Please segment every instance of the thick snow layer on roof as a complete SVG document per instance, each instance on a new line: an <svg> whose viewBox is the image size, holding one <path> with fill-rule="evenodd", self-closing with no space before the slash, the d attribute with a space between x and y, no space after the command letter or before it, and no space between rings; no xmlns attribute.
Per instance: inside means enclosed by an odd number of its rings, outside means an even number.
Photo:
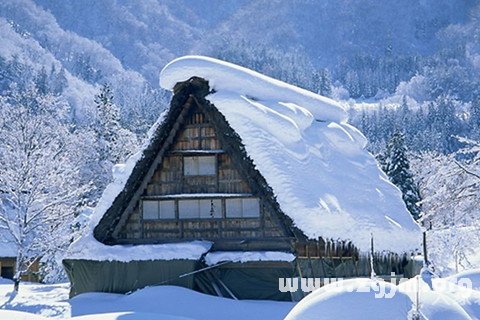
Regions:
<svg viewBox="0 0 480 320"><path fill-rule="evenodd" d="M66 259L76 259L100 261L119 261L124 262L150 260L174 260L178 259L195 260L199 260L203 254L207 252L211 247L212 243L207 241L195 241L180 243L173 243L149 245L118 245L108 246L101 243L95 239L86 235L81 242L83 246L81 247L77 245L70 248Z"/></svg>
<svg viewBox="0 0 480 320"><path fill-rule="evenodd" d="M291 253L274 251L247 251L243 252L239 251L219 251L208 253L205 257L205 261L207 265L215 265L221 262L229 261L232 262L242 262L240 263L259 261L282 261L291 262L295 260L295 256Z"/></svg>
<svg viewBox="0 0 480 320"><path fill-rule="evenodd" d="M345 111L334 101L239 66L211 58L196 56L186 56L172 61L161 72L160 83L163 88L171 90L175 84L195 76L208 80L213 93L206 97L224 115L231 126L240 136L248 154L260 172L272 188L283 212L292 218L296 226L311 238L321 237L335 239L350 240L363 251L369 250L371 235L373 234L376 250L381 251L407 252L420 246L420 228L414 221L403 203L400 191L390 183L385 175L379 168L373 156L365 150L366 138L355 128L347 123Z"/></svg>

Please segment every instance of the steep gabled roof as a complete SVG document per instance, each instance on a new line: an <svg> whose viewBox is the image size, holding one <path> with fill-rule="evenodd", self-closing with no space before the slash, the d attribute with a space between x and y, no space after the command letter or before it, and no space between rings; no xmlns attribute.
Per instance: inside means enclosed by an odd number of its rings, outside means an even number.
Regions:
<svg viewBox="0 0 480 320"><path fill-rule="evenodd" d="M251 159L246 152L239 136L229 125L222 114L204 98L210 91L208 82L198 77L193 77L175 85L173 98L169 109L161 124L155 128L147 145L132 170L123 188L103 215L94 229L94 236L98 241L108 244L113 243L117 233L121 228L141 196L166 152L172 144L188 112L195 104L207 117L219 134L218 138L223 148L232 158L243 176L251 187L254 194L270 202L270 205L280 211L271 188L255 167ZM284 228L286 233L299 238L305 238L301 231L295 228L287 215L273 216L279 221L278 225Z"/></svg>

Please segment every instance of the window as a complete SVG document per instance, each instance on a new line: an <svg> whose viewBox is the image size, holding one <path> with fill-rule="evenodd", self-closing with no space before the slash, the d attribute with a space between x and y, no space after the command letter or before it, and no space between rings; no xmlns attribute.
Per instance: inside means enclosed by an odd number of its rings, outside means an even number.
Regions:
<svg viewBox="0 0 480 320"><path fill-rule="evenodd" d="M151 200L143 200L143 217L145 220L164 219L175 219L175 204L174 200L157 201Z"/></svg>
<svg viewBox="0 0 480 320"><path fill-rule="evenodd" d="M199 200L199 206L200 218L221 218L222 216L222 209L221 200L219 199L206 199L204 200Z"/></svg>
<svg viewBox="0 0 480 320"><path fill-rule="evenodd" d="M259 200L256 198L245 198L243 199L242 200L242 216L245 217L259 217L260 215L260 211Z"/></svg>
<svg viewBox="0 0 480 320"><path fill-rule="evenodd" d="M205 175L216 175L216 156L189 156L184 158L184 175L188 176Z"/></svg>
<svg viewBox="0 0 480 320"><path fill-rule="evenodd" d="M243 218L258 217L260 216L260 212L259 199L257 198L237 198L233 199L226 199L226 218Z"/></svg>
<svg viewBox="0 0 480 320"><path fill-rule="evenodd" d="M197 218L199 217L198 202L198 200L183 200L179 201L179 219Z"/></svg>
<svg viewBox="0 0 480 320"><path fill-rule="evenodd" d="M184 198L178 199L152 200L146 199L142 201L142 212L144 220L176 219L176 206L178 203L178 219L202 219L239 218L256 218L260 217L260 209L259 198L248 198L225 198L224 200L220 198L200 199ZM224 203L225 209L223 207Z"/></svg>
<svg viewBox="0 0 480 320"><path fill-rule="evenodd" d="M160 219L174 219L175 217L175 202L172 200L168 200L170 201L159 201L159 215Z"/></svg>
<svg viewBox="0 0 480 320"><path fill-rule="evenodd" d="M193 199L195 200L179 200L179 219L217 218L222 218L222 207L220 199L203 199L199 200Z"/></svg>

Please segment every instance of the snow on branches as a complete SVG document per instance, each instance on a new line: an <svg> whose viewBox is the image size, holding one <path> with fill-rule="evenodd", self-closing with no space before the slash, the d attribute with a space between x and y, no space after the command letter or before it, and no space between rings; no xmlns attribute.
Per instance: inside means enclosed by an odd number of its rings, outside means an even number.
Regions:
<svg viewBox="0 0 480 320"><path fill-rule="evenodd" d="M458 271L472 266L471 256L480 245L480 211L478 205L480 201L480 173L479 169L480 155L480 145L478 141L456 137L465 146L456 153L446 155L432 152L420 153L412 162L412 166L419 180L423 199L421 203L424 214L422 219L424 225L428 230L430 256L437 266L441 266L439 272L447 273L453 270Z"/></svg>
<svg viewBox="0 0 480 320"><path fill-rule="evenodd" d="M32 86L20 92L14 90L9 96L0 98L0 136L2 141L0 145L0 228L4 240L17 249L16 268L14 278L17 290L20 277L27 272L33 262L52 255L67 245L71 238L70 225L86 187L79 186L79 161L75 147L74 139L69 122L69 106L52 95L42 95L36 87Z"/></svg>

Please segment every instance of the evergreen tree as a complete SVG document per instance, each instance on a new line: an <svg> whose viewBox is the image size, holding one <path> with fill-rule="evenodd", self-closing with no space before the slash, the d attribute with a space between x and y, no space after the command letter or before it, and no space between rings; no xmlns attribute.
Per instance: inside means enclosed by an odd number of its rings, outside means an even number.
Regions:
<svg viewBox="0 0 480 320"><path fill-rule="evenodd" d="M354 98L359 98L361 95L361 91L360 87L359 78L356 72L354 71L349 71L346 75L346 77L345 81L346 87L349 92L350 96Z"/></svg>
<svg viewBox="0 0 480 320"><path fill-rule="evenodd" d="M479 140L480 136L480 96L473 100L470 107L470 112L469 123L471 132L473 137Z"/></svg>
<svg viewBox="0 0 480 320"><path fill-rule="evenodd" d="M44 66L43 68L43 65L39 73L35 75L34 81L37 89L40 94L45 95L49 92L48 83L48 77Z"/></svg>
<svg viewBox="0 0 480 320"><path fill-rule="evenodd" d="M120 110L117 105L113 102L113 92L108 84L104 84L101 88L99 93L95 97L96 111L96 115L93 127L93 132L95 133L96 151L100 164L102 173L98 175L104 177L98 180L106 182L111 180L110 174L112 166L118 163L124 162L136 149L137 145L137 140L135 135L127 129L123 128L120 121Z"/></svg>
<svg viewBox="0 0 480 320"><path fill-rule="evenodd" d="M97 138L97 142L100 160L104 161L108 160L116 164L120 159L120 155L116 152L116 148L119 138L119 133L121 128L120 121L120 112L117 106L113 102L113 94L109 84L104 84L101 88L99 94L95 96L95 100L97 116L97 122L94 128Z"/></svg>
<svg viewBox="0 0 480 320"><path fill-rule="evenodd" d="M313 72L312 80L314 89L315 92L323 96L330 97L332 93L332 87L331 78L329 73L327 69L321 69Z"/></svg>
<svg viewBox="0 0 480 320"><path fill-rule="evenodd" d="M405 144L404 135L399 132L395 132L390 139L387 145L386 153L382 158L383 165L382 166L389 178L391 182L397 186L402 191L403 199L409 211L415 219L420 219L421 209L419 203L421 199L419 189L414 180L413 175L410 169L410 164L407 155L407 148Z"/></svg>
<svg viewBox="0 0 480 320"><path fill-rule="evenodd" d="M61 95L68 84L68 82L66 78L65 69L62 67L59 72L57 72L54 64L52 64L52 66L50 74L50 84L49 82L50 91L55 95Z"/></svg>

